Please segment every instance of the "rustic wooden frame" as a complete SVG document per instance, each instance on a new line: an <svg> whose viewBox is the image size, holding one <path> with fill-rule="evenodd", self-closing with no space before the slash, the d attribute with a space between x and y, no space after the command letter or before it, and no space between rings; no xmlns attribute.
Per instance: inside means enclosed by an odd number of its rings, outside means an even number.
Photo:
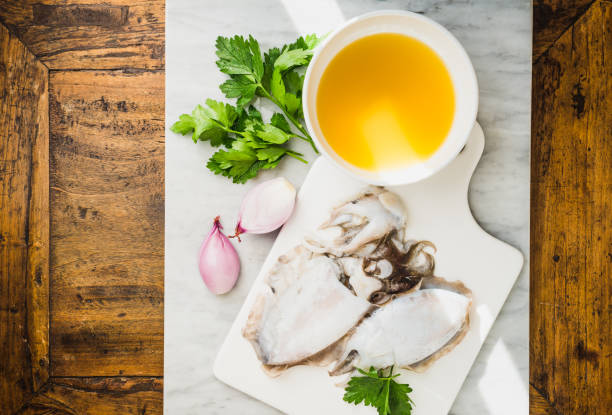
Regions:
<svg viewBox="0 0 612 415"><path fill-rule="evenodd" d="M609 414L612 407L611 340L612 244L612 2L606 0L590 1L536 1L532 101L530 288L530 411L536 414Z"/></svg>
<svg viewBox="0 0 612 415"><path fill-rule="evenodd" d="M2 320L8 323L3 327L8 340L3 346L2 365L6 376L2 376L2 396L13 411L48 381L49 324L49 192L48 69L37 60L15 36L11 35L6 27L0 25L0 65L4 70L0 79L0 91L2 99L2 113L0 117L0 125L7 135L0 144L1 152L5 157L0 166L0 172L4 177L0 184L0 206L10 214L1 216L0 242L2 251L0 268L4 303L0 313ZM38 125L33 131L31 125Z"/></svg>
<svg viewBox="0 0 612 415"><path fill-rule="evenodd" d="M50 143L55 151L76 151L83 143L72 143L75 125L87 134L96 129L121 128L122 124L80 124L76 113L102 109L98 115L136 124L144 115L135 103L121 101L113 86L125 78L147 89L163 88L164 53L163 0L108 0L97 6L90 0L0 0L0 134L0 155L11 154L0 163L0 412L10 414L56 414L161 413L163 385L159 320L164 299L158 260L141 266L137 276L154 274L148 285L120 287L96 286L88 290L72 287L63 295L64 312L83 312L102 303L113 314L105 327L71 333L52 330L50 287L58 270L53 240L63 241L66 223L77 236L94 228L96 215L108 213L77 204L57 205L58 193L74 191L58 186L63 178L49 177L49 169L65 168L60 159L50 157ZM612 405L612 384L610 380L610 307L612 264L612 181L610 165L612 158L612 81L612 3L608 0L535 0L533 63L530 340L530 412L537 415L604 414ZM159 182L159 149L163 144L163 115L158 116L152 129L135 138L158 143L147 150L155 165L113 165L110 176L126 183L137 174ZM140 322L153 322L156 342L139 346L145 339L120 333L118 338L95 338L100 331L105 335L125 326L123 308L149 307ZM163 231L163 194L157 186L150 197L125 202L122 208L134 210L144 206L148 213L135 219L149 222L150 232L135 237L142 239ZM79 102L67 91L81 73L85 89L96 88L107 100ZM108 351L116 340L119 347L137 344L119 362L133 361L126 373ZM106 271L114 278L121 278L124 270L110 265ZM136 118L124 119L115 115L134 108ZM159 258L158 240L146 249ZM85 346L85 350L65 350L69 342ZM114 156L89 147L94 157ZM122 225L121 216L111 216L113 226ZM77 259L80 252L61 251ZM70 361L84 360L80 366L71 366ZM86 349L103 343L103 348Z"/></svg>
<svg viewBox="0 0 612 415"><path fill-rule="evenodd" d="M99 6L87 1L26 0L19 2L0 0L0 130L4 136L0 145L0 235L0 414L162 413L163 366L163 257L158 251L163 245L163 147L164 5L162 0L111 0ZM98 214L115 227L125 215L121 209L132 209L132 221L147 221L149 232L134 236L149 240L151 234L162 235L144 249L154 257L139 273L153 272L150 284L109 287L92 287L74 295L80 286L64 294L61 300L79 316L91 306L107 309L105 330L113 332L130 313L125 307L144 307L143 326L156 339L154 343L142 342L121 359L107 358L108 349L88 349L93 342L99 343L104 339L96 338L96 328L81 336L83 321L75 320L77 336L59 333L51 337L51 309L61 312L63 308L50 302L50 279L60 282L57 259L66 254L66 249L54 254L50 247L50 235L62 241L67 223L72 234L87 231ZM137 176L141 178L128 200L118 206L120 213L114 217L103 209L94 210L81 206L87 195L75 193L72 180L92 181L86 174L99 175L95 161L109 158L110 181ZM84 135L92 134L115 149L108 149L83 148L83 143L70 144ZM84 166L65 165L78 152L88 152L94 162ZM147 163L127 163L122 157L130 152L147 152ZM100 122L75 122L76 114L86 111L100 118ZM118 129L135 144L125 143L104 131ZM68 210L72 201L79 224L68 215L58 214L60 208ZM76 177L50 177L50 171L75 172ZM125 332L118 347L139 341ZM78 98L78 90L93 91L90 100ZM142 191L137 189L147 180L157 184ZM109 243L99 236L109 231L101 226L98 238L102 244ZM72 344L80 349L66 355L66 347ZM66 202L61 193L74 195L74 200ZM104 307L104 301L117 302L116 306ZM74 307L72 296L81 304ZM72 255L77 259L81 253L77 250ZM106 358L106 366L96 365Z"/></svg>

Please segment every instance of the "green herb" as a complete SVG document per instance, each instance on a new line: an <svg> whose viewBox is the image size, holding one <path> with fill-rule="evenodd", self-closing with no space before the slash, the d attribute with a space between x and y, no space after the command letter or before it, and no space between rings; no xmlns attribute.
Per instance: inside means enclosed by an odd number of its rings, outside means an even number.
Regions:
<svg viewBox="0 0 612 415"><path fill-rule="evenodd" d="M351 378L345 390L344 401L357 405L363 402L364 405L375 407L378 411L378 415L410 415L414 403L408 395L413 390L406 384L399 384L394 380L400 374L393 374L393 366L389 369L388 373L385 377L384 370L375 370L372 366L367 372L358 368L358 370L363 376L356 376Z"/></svg>
<svg viewBox="0 0 612 415"><path fill-rule="evenodd" d="M278 48L272 48L262 55L259 44L252 36L245 38L241 36L227 37L218 37L216 43L217 67L230 78L219 86L227 98L236 99L236 106L208 99L205 106L199 105L189 114L182 114L170 129L174 132L184 135L191 132L193 141L208 141L212 147L224 146L209 159L207 166L212 172L231 178L234 183L242 183L256 176L259 170L275 168L286 155L306 163L301 154L286 148L285 144L292 138L299 138L310 143L314 151L318 153L312 139L300 121L303 117L301 97L304 77L299 70L310 62L314 49L321 40L315 34L298 38L294 43ZM256 96L271 100L283 112L274 114L269 123L264 123L260 112L250 104ZM298 131L293 131L291 125Z"/></svg>

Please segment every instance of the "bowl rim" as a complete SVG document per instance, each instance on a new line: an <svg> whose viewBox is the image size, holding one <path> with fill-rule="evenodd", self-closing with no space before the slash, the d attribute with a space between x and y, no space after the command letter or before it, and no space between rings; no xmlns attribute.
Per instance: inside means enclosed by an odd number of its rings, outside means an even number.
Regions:
<svg viewBox="0 0 612 415"><path fill-rule="evenodd" d="M304 120L314 142L321 155L333 164L353 177L370 184L377 185L399 185L413 183L426 179L446 167L460 152L464 146L476 121L479 103L479 87L475 71L471 60L464 47L452 33L439 23L421 14L403 10L380 10L370 12L351 18L331 32L326 37L316 48L305 74L302 96L302 104L304 112ZM449 151L448 156L438 163L431 170L424 170L412 177L406 177L405 170L399 169L389 175L373 177L368 171L354 166L348 167L339 162L323 145L324 138L318 136L313 128L315 115L310 113L309 90L313 87L311 83L313 71L324 50L338 35L349 27L366 20L381 17L399 17L397 16L416 19L431 26L447 39L467 64L468 72L464 75L469 78L470 86L473 86L474 102L473 108L469 109L469 123L470 127ZM314 99L316 100L316 91L314 91ZM392 30L386 33L394 33ZM440 52L434 49L437 54Z"/></svg>

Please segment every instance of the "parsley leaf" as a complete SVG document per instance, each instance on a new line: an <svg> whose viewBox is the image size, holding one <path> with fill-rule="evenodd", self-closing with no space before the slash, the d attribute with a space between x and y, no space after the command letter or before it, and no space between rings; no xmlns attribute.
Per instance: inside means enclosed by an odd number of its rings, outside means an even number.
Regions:
<svg viewBox="0 0 612 415"><path fill-rule="evenodd" d="M271 92L273 97L275 97L282 106L285 106L285 97L286 91L281 72L278 68L275 68L272 75L270 86Z"/></svg>
<svg viewBox="0 0 612 415"><path fill-rule="evenodd" d="M231 75L248 75L252 77L254 81L259 82L262 77L264 69L258 42L251 36L247 39L237 35L232 38L228 38L219 36L216 41L216 53L219 58L216 63L221 72Z"/></svg>
<svg viewBox="0 0 612 415"><path fill-rule="evenodd" d="M408 395L412 390L409 385L405 384L400 384L392 380L390 383L389 397L390 413L392 414L410 414L414 403L409 397Z"/></svg>
<svg viewBox="0 0 612 415"><path fill-rule="evenodd" d="M183 114L179 116L179 121L175 122L171 127L171 131L183 135L187 134L195 128L195 124L192 116L188 114ZM196 139L197 142L197 136Z"/></svg>
<svg viewBox="0 0 612 415"><path fill-rule="evenodd" d="M358 368L358 370L363 376L355 376L351 378L345 390L345 394L342 400L356 405L362 403L367 406L371 406L376 408L379 415L410 415L412 410L413 402L408 395L413 390L406 384L399 384L394 379L400 375L398 374L393 375L393 366L389 371L388 375L385 376L382 369L378 371L372 367L367 372Z"/></svg>
<svg viewBox="0 0 612 415"><path fill-rule="evenodd" d="M299 48L304 49L314 49L327 35L319 37L315 34L310 34L303 37L298 38L295 42L286 46L290 49L295 49Z"/></svg>
<svg viewBox="0 0 612 415"><path fill-rule="evenodd" d="M281 54L276 60L274 64L275 69L282 71L292 68L296 66L300 66L304 65L308 63L314 51L307 49L285 49Z"/></svg>
<svg viewBox="0 0 612 415"><path fill-rule="evenodd" d="M228 136L226 129L233 123L237 115L235 109L230 105L217 102L210 99L206 101L208 108L198 105L193 110L191 115L187 114L182 114L177 122L171 127L171 131L184 135L193 130L192 138L195 143L199 140L205 141L209 140L211 145L216 147L222 144L230 144L231 140Z"/></svg>
<svg viewBox="0 0 612 415"><path fill-rule="evenodd" d="M295 70L291 70L286 72L284 76L284 80L285 86L287 91L297 95L301 93L304 81L304 75L299 75Z"/></svg>
<svg viewBox="0 0 612 415"><path fill-rule="evenodd" d="M309 63L311 57L314 49L322 39L315 34L311 34L304 37L298 38L293 44L285 45L281 48L275 47L268 50L264 55L264 73L262 79L262 85L266 90L271 91L271 86L270 84L277 59L284 53L297 49L301 49L300 54L308 55L307 59L302 65ZM289 56L285 56L283 60L286 60L292 57L290 53ZM278 66L282 66L283 61L281 61ZM265 96L260 91L261 96ZM301 82L303 85L303 77ZM285 69L281 69L282 72Z"/></svg>
<svg viewBox="0 0 612 415"><path fill-rule="evenodd" d="M286 142L291 138L292 134L288 133L277 127L271 124L266 124L261 127L255 132L258 137L267 142L275 144L282 144Z"/></svg>
<svg viewBox="0 0 612 415"><path fill-rule="evenodd" d="M271 89L271 82L272 76L274 69L274 64L277 59L281 54L281 50L278 48L270 48L264 55L264 73L261 81L262 85L265 90L270 91ZM258 95L265 96L262 91L258 91Z"/></svg>
<svg viewBox="0 0 612 415"><path fill-rule="evenodd" d="M252 105L247 108L240 108L239 111L238 116L232 127L233 130L242 131L246 129L247 125L253 122L263 122L261 113Z"/></svg>
<svg viewBox="0 0 612 415"><path fill-rule="evenodd" d="M304 37L299 39L304 39L304 43L305 43L307 48L310 49L314 49L319 45L321 41L327 37L327 34L322 36L323 37L319 37L315 34L309 34Z"/></svg>
<svg viewBox="0 0 612 415"><path fill-rule="evenodd" d="M242 107L248 104L254 98L257 87L257 84L244 75L237 75L232 77L219 86L220 88L227 98L238 98L237 103L237 107Z"/></svg>
<svg viewBox="0 0 612 415"><path fill-rule="evenodd" d="M298 112L298 110L301 110L302 106L302 102L301 97L297 97L296 95L289 93L285 93L284 101L287 112L295 116Z"/></svg>
<svg viewBox="0 0 612 415"><path fill-rule="evenodd" d="M272 125L282 130L287 133L291 133L291 129L289 124L286 118L280 113L274 113L270 121Z"/></svg>
<svg viewBox="0 0 612 415"><path fill-rule="evenodd" d="M273 168L277 166L280 160L282 155L275 158L271 161L265 157L260 161L255 151L251 151L237 150L232 148L228 151L222 150L217 151L210 159L207 164L207 167L216 174L220 174L226 177L230 177L234 183L244 183L248 180L256 176L260 170Z"/></svg>
<svg viewBox="0 0 612 415"><path fill-rule="evenodd" d="M223 145L227 148L216 151L210 158L206 166L213 172L232 179L236 183L242 183L257 175L260 170L274 168L286 155L306 163L301 154L286 148L287 142L294 137L307 141L317 153L312 139L300 121L303 117L301 97L304 79L303 70L312 57L313 49L320 40L315 34L298 38L295 42L278 48L271 48L262 56L259 44L252 36L245 37L237 35L232 37L219 36L216 40L217 65L220 71L228 75L228 79L220 85L220 89L227 98L236 99L236 106L209 99L205 105L197 105L191 114L182 114L171 128L173 132L184 135L192 132L193 142L208 141L215 147ZM260 112L251 104L256 95L270 100L282 110L283 114L275 113L268 123L264 122ZM291 123L299 133L292 132Z"/></svg>
<svg viewBox="0 0 612 415"><path fill-rule="evenodd" d="M244 183L249 179L255 177L259 169L258 163L256 156L245 153L235 150L231 150L227 151L223 150L219 150L210 158L206 167L216 174L220 174L226 177L230 177L234 183Z"/></svg>
<svg viewBox="0 0 612 415"><path fill-rule="evenodd" d="M259 160L266 160L272 162L277 160L281 157L287 153L287 149L279 146L270 147L258 150L256 153Z"/></svg>
<svg viewBox="0 0 612 415"><path fill-rule="evenodd" d="M246 105L252 100L264 74L264 66L259 45L257 41L250 35L248 40L239 35L232 38L220 37L216 40L216 53L219 58L216 63L220 70L231 77L220 86L221 91L225 94L227 98L238 98L237 105L241 107Z"/></svg>
<svg viewBox="0 0 612 415"><path fill-rule="evenodd" d="M304 162L301 154L281 146L293 136L290 130L286 131L270 123L264 124L261 119L261 114L252 106L245 110L241 110L235 125L242 124L243 130L234 132L238 136L232 143L230 149L217 151L207 163L207 167L216 174L220 174L226 177L232 178L234 183L243 183L256 176L259 171L276 167L285 154ZM286 120L278 113L273 119L276 124L284 127L281 118L288 125Z"/></svg>
<svg viewBox="0 0 612 415"><path fill-rule="evenodd" d="M313 49L317 46L321 39L313 34L305 37L301 37L293 43L289 45L285 45L282 49L275 48L271 49L266 53L264 61L264 76L262 82L263 88L270 91L272 96L277 100L277 104L291 116L300 116L302 103L301 98L301 91L304 78L292 69L303 66L308 64L313 54ZM260 94L265 95L265 91L261 91Z"/></svg>
<svg viewBox="0 0 612 415"><path fill-rule="evenodd" d="M203 109L205 114L211 119L216 121L226 128L231 127L238 115L236 108L229 104L225 104L211 99L207 99L206 102L207 108ZM198 107L202 108L201 106Z"/></svg>

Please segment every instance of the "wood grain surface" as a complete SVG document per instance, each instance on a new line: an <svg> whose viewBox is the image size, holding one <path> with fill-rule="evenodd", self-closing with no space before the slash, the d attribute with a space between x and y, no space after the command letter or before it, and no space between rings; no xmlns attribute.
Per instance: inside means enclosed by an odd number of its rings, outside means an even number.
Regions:
<svg viewBox="0 0 612 415"><path fill-rule="evenodd" d="M532 412L537 413L608 415L612 408L612 375L610 371L610 300L612 293L612 49L612 2L602 1L593 4L537 61L533 68L531 218L530 383L538 399L532 399Z"/></svg>
<svg viewBox="0 0 612 415"><path fill-rule="evenodd" d="M162 412L163 358L164 56L164 1L0 0L0 19L8 28L0 24L0 130L7 139L0 141L0 360L0 414L154 414Z"/></svg>
<svg viewBox="0 0 612 415"><path fill-rule="evenodd" d="M103 2L91 0L0 0L0 20L27 45L40 61L52 69L117 69L126 68L155 69L159 70L164 68L164 25L165 15L164 0L107 0Z"/></svg>
<svg viewBox="0 0 612 415"><path fill-rule="evenodd" d="M48 96L47 92L48 72L14 35L10 34L4 26L0 25L0 131L2 135L0 142L0 319L0 409L13 413L48 379L48 259L49 237L48 188Z"/></svg>
<svg viewBox="0 0 612 415"><path fill-rule="evenodd" d="M164 0L0 0L0 67L0 261L0 414L157 414L162 413L163 307ZM612 397L610 366L610 279L612 263L611 203L612 199L611 2L597 0L535 0L534 5L534 54L532 131L530 413L608 415Z"/></svg>
<svg viewBox="0 0 612 415"><path fill-rule="evenodd" d="M92 415L162 415L162 381L158 378L135 377L127 378L100 378L74 377L72 378L54 378L25 406L20 410L19 415L40 415L44 414L65 415L79 415L83 414Z"/></svg>
<svg viewBox="0 0 612 415"><path fill-rule="evenodd" d="M51 361L52 375L65 376L146 375L161 376L163 369L163 334L164 134L164 73L113 71L51 72L50 82L51 224L51 274L52 282Z"/></svg>
<svg viewBox="0 0 612 415"><path fill-rule="evenodd" d="M538 58L565 32L569 29L580 16L582 16L593 2L593 0L533 0L533 53L534 59Z"/></svg>

